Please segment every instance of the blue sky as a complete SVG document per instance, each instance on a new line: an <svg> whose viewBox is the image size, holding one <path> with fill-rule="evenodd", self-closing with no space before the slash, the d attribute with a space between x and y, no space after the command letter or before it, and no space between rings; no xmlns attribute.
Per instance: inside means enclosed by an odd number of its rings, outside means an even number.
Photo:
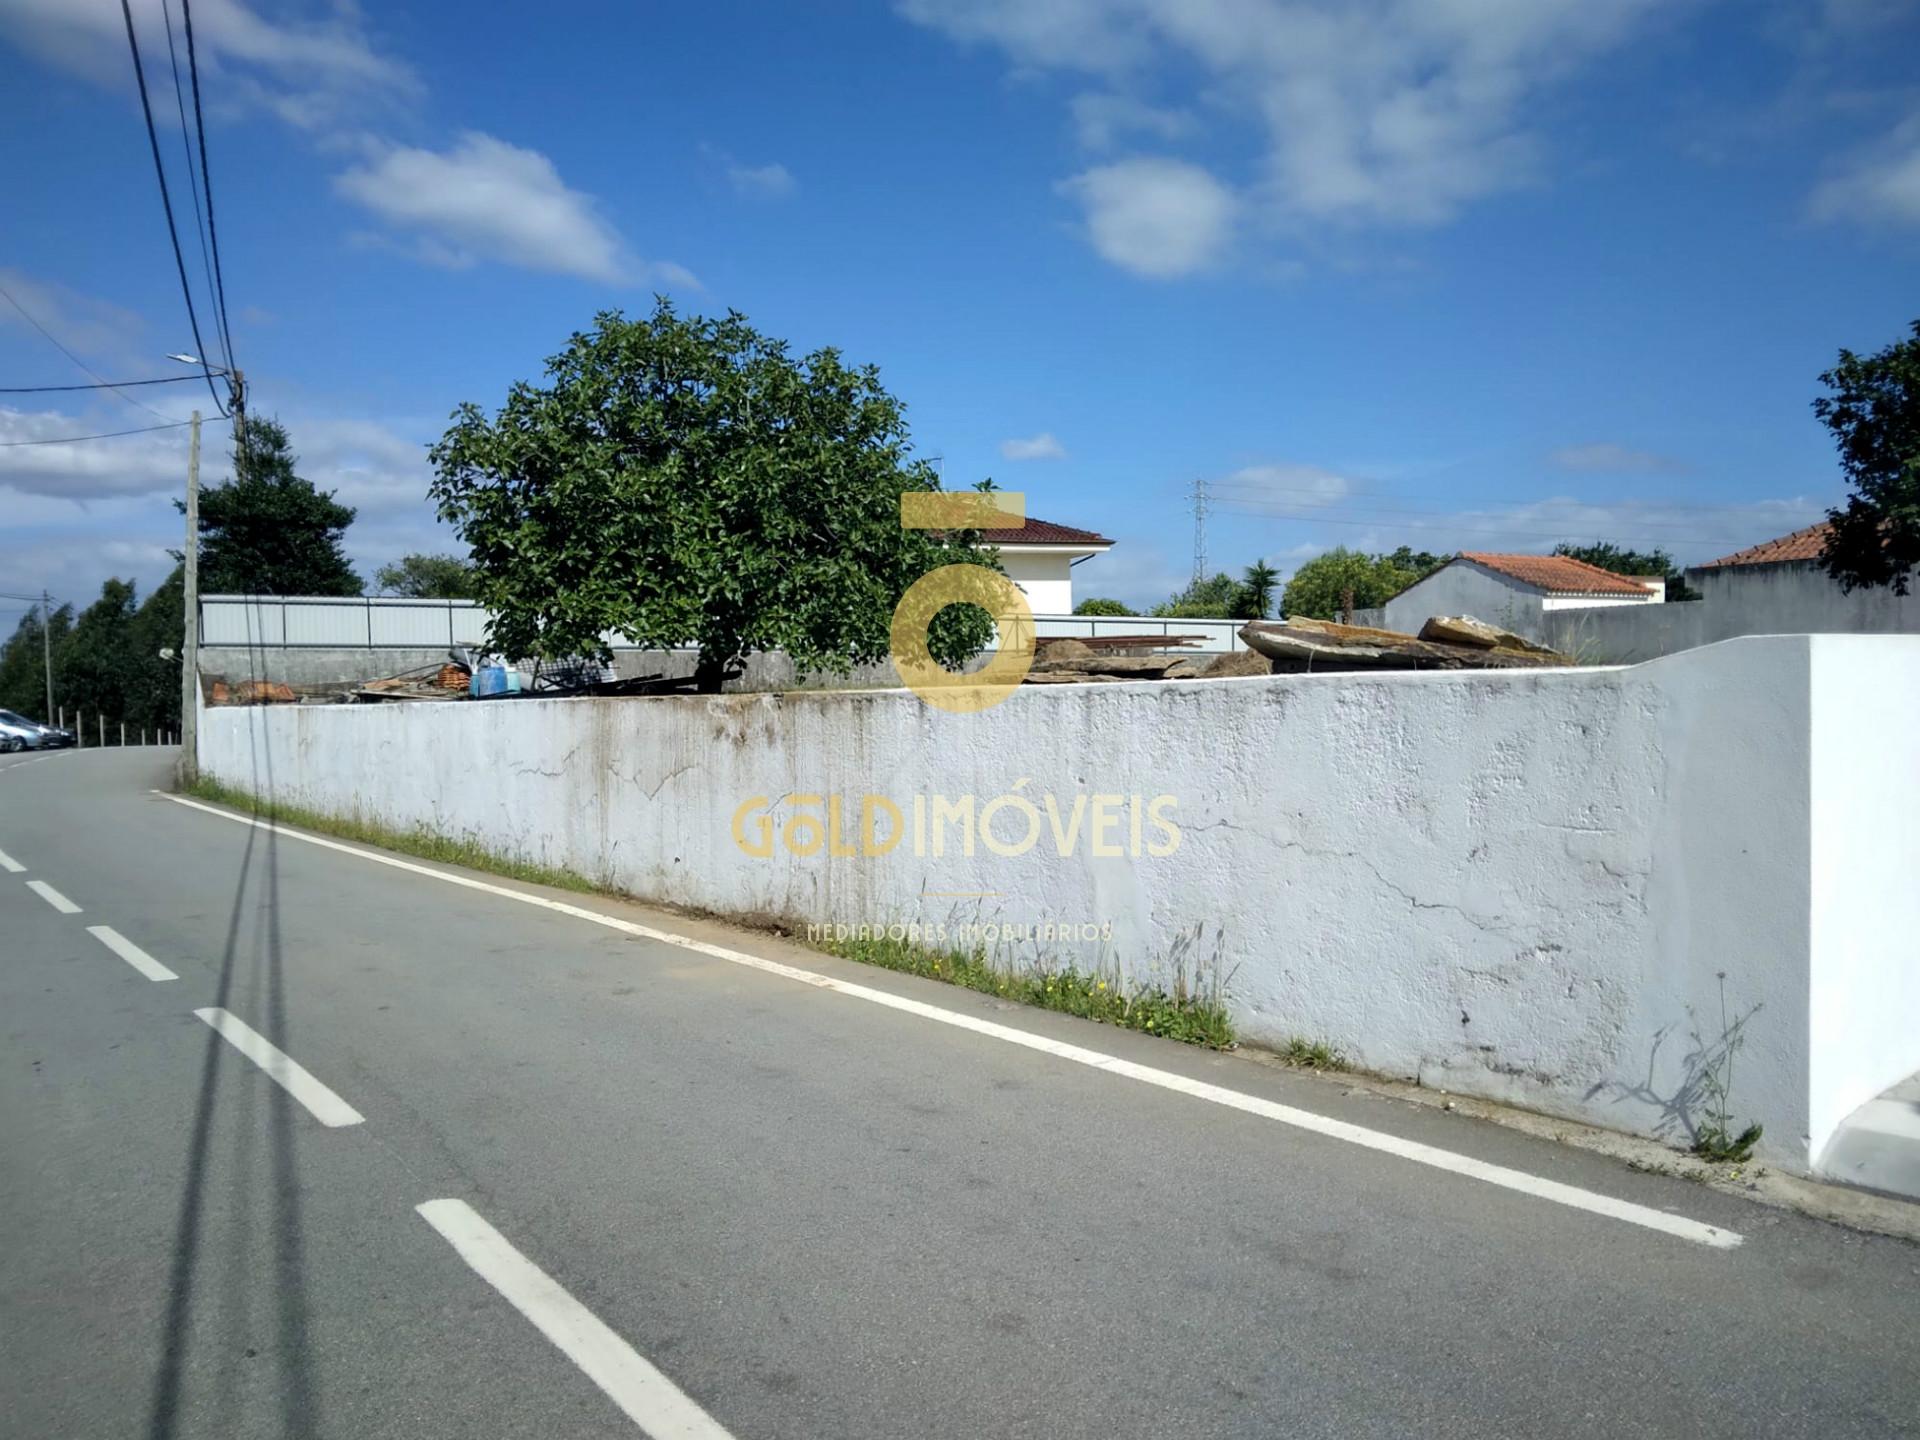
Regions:
<svg viewBox="0 0 1920 1440"><path fill-rule="evenodd" d="M364 571L407 550L454 548L425 504L425 448L463 399L491 406L602 307L645 308L658 288L693 310L737 309L802 350L826 343L878 365L952 486L990 475L1042 517L1103 530L1121 543L1079 571L1080 590L1150 603L1181 583L1192 562L1191 482L1216 487L1207 547L1215 566L1292 565L1330 545L1542 550L1560 538L1665 545L1684 563L1809 524L1842 492L1831 445L1807 407L1837 348L1878 349L1920 311L1920 5L1873 0L1785 4L1664 0L902 0L898 3L494 6L198 0L195 10L227 297L256 408L286 422L310 476L361 509L348 546ZM164 374L166 352L192 347L114 0L0 0L0 123L9 137L0 285L107 379ZM110 573L153 583L177 538L183 431L80 444L0 447L0 591L49 589L83 604ZM159 423L105 394L0 397L0 441ZM0 385L73 383L88 378L0 301ZM183 223L187 183L159 0L134 5ZM208 396L183 384L132 392L170 417Z"/></svg>

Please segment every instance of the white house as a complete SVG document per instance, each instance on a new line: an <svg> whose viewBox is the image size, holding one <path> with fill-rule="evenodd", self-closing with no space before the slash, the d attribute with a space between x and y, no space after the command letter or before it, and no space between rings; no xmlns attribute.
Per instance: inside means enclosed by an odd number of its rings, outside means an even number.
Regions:
<svg viewBox="0 0 1920 1440"><path fill-rule="evenodd" d="M1005 573L1025 595L1034 615L1071 615L1074 606L1072 568L1080 562L1111 549L1114 542L1091 531L1066 526L1028 516L1021 527L983 530L981 544L998 548Z"/></svg>
<svg viewBox="0 0 1920 1440"><path fill-rule="evenodd" d="M1385 604L1385 628L1415 634L1431 617L1469 615L1537 640L1545 638L1545 612L1602 607L1659 605L1665 601L1665 580L1657 577L1622 576L1567 556L1464 552Z"/></svg>

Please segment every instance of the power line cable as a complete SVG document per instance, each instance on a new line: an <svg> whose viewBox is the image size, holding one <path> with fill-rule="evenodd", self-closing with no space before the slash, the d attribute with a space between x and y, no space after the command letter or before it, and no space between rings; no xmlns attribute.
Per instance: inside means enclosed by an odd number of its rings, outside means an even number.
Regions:
<svg viewBox="0 0 1920 1440"><path fill-rule="evenodd" d="M150 99L129 0L121 0L124 21L165 214L169 236L196 346L196 354L204 356L205 350L187 277L164 166L151 109ZM224 419L228 413L213 382L213 376L203 357L201 362L203 374L217 410Z"/></svg>
<svg viewBox="0 0 1920 1440"><path fill-rule="evenodd" d="M184 95L174 38L169 0L162 0L163 20L167 38L170 67L176 99L176 110L181 128L183 152L186 159L196 226L200 246L209 303L213 303L216 291L209 251L207 231L202 212L200 181L195 169L193 146L193 131L189 128L185 112ZM230 350L222 348L225 366L231 370L232 360Z"/></svg>
<svg viewBox="0 0 1920 1440"><path fill-rule="evenodd" d="M1499 535L1514 539L1567 540L1570 531L1577 535L1581 527L1573 523L1556 532L1531 531L1459 526L1442 520L1429 522L1391 518L1369 519L1341 518L1326 514L1259 509L1221 501L1222 508L1273 519L1325 524L1343 525L1380 530L1408 529L1443 530L1450 533ZM1725 543L1734 537L1723 536L1713 537L1687 536L1668 539L1665 543L1711 545ZM1608 532L1631 537L1647 533L1647 526L1614 523L1607 526Z"/></svg>
<svg viewBox="0 0 1920 1440"><path fill-rule="evenodd" d="M181 0L195 115L195 126L200 154L201 188L205 201L207 232L210 241L219 321L227 367L231 370L234 364L223 273L221 265L207 151L197 59L191 16L190 0Z"/></svg>
<svg viewBox="0 0 1920 1440"><path fill-rule="evenodd" d="M194 422L190 419L185 421L172 421L164 424L119 431L73 436L0 442L0 448L61 444L141 434L174 429L189 425Z"/></svg>
<svg viewBox="0 0 1920 1440"><path fill-rule="evenodd" d="M4 297L20 315L57 349L79 368L127 403L145 411L159 419L172 423L174 418L165 415L131 396L120 393L120 388L105 380L48 330L4 285L0 285L0 297Z"/></svg>
<svg viewBox="0 0 1920 1440"><path fill-rule="evenodd" d="M91 384L53 385L13 387L0 387L0 394L18 394L86 391L101 389L116 390L126 387L130 387L195 381L198 377L187 374L117 382L101 381Z"/></svg>

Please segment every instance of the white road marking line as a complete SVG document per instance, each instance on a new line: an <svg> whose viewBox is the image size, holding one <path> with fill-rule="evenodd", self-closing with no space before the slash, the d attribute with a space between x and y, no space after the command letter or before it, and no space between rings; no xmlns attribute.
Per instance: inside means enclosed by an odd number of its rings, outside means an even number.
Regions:
<svg viewBox="0 0 1920 1440"><path fill-rule="evenodd" d="M31 880L24 883L61 914L74 914L81 913L81 908L44 881Z"/></svg>
<svg viewBox="0 0 1920 1440"><path fill-rule="evenodd" d="M13 874L24 873L27 867L19 863L4 851L0 851L0 869Z"/></svg>
<svg viewBox="0 0 1920 1440"><path fill-rule="evenodd" d="M117 955L151 981L170 981L179 978L176 974L108 926L88 926L87 930Z"/></svg>
<svg viewBox="0 0 1920 1440"><path fill-rule="evenodd" d="M417 1212L452 1245L459 1255L573 1362L652 1440L731 1440L729 1433L630 1345L524 1255L463 1200L439 1199L416 1206Z"/></svg>
<svg viewBox="0 0 1920 1440"><path fill-rule="evenodd" d="M401 870L540 907L642 938L670 945L880 1005L1181 1094L1538 1198L1717 1248L1734 1248L1744 1237L1736 1232L1403 1138L1001 1024L569 904L449 872L157 791L164 798L206 813Z"/></svg>
<svg viewBox="0 0 1920 1440"><path fill-rule="evenodd" d="M228 1011L215 1007L194 1010L195 1015L204 1021L312 1113L324 1126L341 1127L363 1123L364 1117L304 1068Z"/></svg>

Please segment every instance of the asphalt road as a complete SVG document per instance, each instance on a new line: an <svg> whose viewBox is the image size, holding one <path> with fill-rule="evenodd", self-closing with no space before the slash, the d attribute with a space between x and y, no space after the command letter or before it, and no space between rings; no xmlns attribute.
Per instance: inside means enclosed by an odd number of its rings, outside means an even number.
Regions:
<svg viewBox="0 0 1920 1440"><path fill-rule="evenodd" d="M556 897L620 921L677 932L878 993L836 989L219 817L161 797L172 753L150 749L0 758L0 888L0 1432L24 1437L733 1435L737 1437L992 1436L1884 1436L1920 1434L1920 1252L1463 1118L889 974L609 901ZM1730 1249L1603 1211L1616 1203L1739 1236ZM1519 1174L1498 1184L1419 1159L1409 1141ZM1269 1102L1365 1129L1327 1134L1288 1120ZM1077 1045L1164 1076L1047 1049Z"/></svg>

